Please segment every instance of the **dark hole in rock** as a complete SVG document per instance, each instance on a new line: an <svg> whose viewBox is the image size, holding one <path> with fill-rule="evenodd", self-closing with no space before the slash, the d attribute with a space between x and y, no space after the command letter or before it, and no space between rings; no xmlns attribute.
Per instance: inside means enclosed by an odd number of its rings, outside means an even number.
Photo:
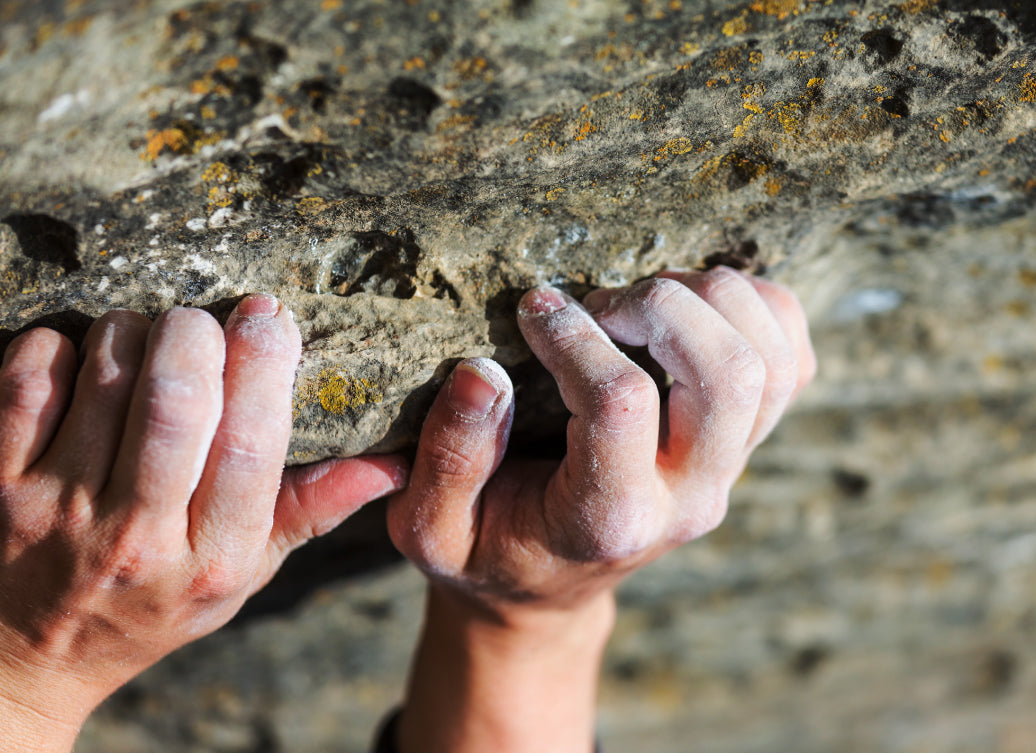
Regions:
<svg viewBox="0 0 1036 753"><path fill-rule="evenodd" d="M829 658L831 653L828 647L821 645L814 645L805 647L796 651L792 658L790 666L792 673L800 677L807 677L811 675Z"/></svg>
<svg viewBox="0 0 1036 753"><path fill-rule="evenodd" d="M953 39L963 47L973 49L987 61L999 55L1007 41L1006 37L996 24L986 17L975 15L969 15L956 23L951 27L950 34Z"/></svg>
<svg viewBox="0 0 1036 753"><path fill-rule="evenodd" d="M17 237L24 255L32 259L60 265L66 273L81 269L82 265L77 256L78 234L71 225L48 215L26 213L28 214L10 214L1 221L11 227Z"/></svg>
<svg viewBox="0 0 1036 753"><path fill-rule="evenodd" d="M417 266L422 253L410 231L402 229L393 236L379 231L352 234L353 241L330 267L329 289L337 295L346 296L363 293L406 299L412 298L416 292Z"/></svg>
<svg viewBox="0 0 1036 753"><path fill-rule="evenodd" d="M741 271L747 271L754 274L763 274L766 270L766 264L759 256L759 247L757 242L753 240L746 240L729 249L711 254L704 258L701 265L702 270L709 270L719 266L724 266Z"/></svg>
<svg viewBox="0 0 1036 753"><path fill-rule="evenodd" d="M272 152L262 152L252 156L266 193L275 199L298 194L305 182L310 172L317 163L311 156L301 155L288 159Z"/></svg>
<svg viewBox="0 0 1036 753"><path fill-rule="evenodd" d="M328 97L334 93L335 87L328 82L324 77L315 77L301 82L298 86L301 91L306 94L309 99L309 103L314 112L321 113L325 112Z"/></svg>
<svg viewBox="0 0 1036 753"><path fill-rule="evenodd" d="M998 695L1009 689L1015 678L1019 669L1017 657L1009 651L998 649L992 651L983 658L979 667L977 681L977 687L980 692L992 695Z"/></svg>
<svg viewBox="0 0 1036 753"><path fill-rule="evenodd" d="M861 40L869 52L875 56L880 64L887 64L896 58L902 50L904 42L893 35L889 29L878 29L863 34Z"/></svg>
<svg viewBox="0 0 1036 753"><path fill-rule="evenodd" d="M434 90L422 83L414 79L403 77L396 77L390 83L388 89L389 96L398 102L399 106L407 113L415 117L423 124L435 108L442 104L442 100Z"/></svg>
<svg viewBox="0 0 1036 753"><path fill-rule="evenodd" d="M857 499L865 495L870 488L871 482L867 476L847 469L839 468L834 471L833 476L833 481L841 493L848 498Z"/></svg>
<svg viewBox="0 0 1036 753"><path fill-rule="evenodd" d="M902 118L908 118L911 114L907 99L903 94L898 93L892 96L884 98L880 104L883 109L890 114Z"/></svg>
<svg viewBox="0 0 1036 753"><path fill-rule="evenodd" d="M511 11L515 16L520 17L527 15L532 9L535 0L512 0L511 5Z"/></svg>

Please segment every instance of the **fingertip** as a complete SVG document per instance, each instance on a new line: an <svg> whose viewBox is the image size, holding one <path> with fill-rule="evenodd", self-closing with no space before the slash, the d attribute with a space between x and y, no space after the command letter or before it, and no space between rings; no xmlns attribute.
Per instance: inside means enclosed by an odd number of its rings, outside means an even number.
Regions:
<svg viewBox="0 0 1036 753"><path fill-rule="evenodd" d="M544 285L532 289L525 293L519 302L518 311L520 318L532 318L544 316L566 308L572 300L558 289L551 286Z"/></svg>
<svg viewBox="0 0 1036 753"><path fill-rule="evenodd" d="M446 388L448 405L457 416L474 421L480 421L487 418L498 404L511 398L513 390L510 379L502 367L493 360L486 358L472 358L461 362L455 369Z"/></svg>

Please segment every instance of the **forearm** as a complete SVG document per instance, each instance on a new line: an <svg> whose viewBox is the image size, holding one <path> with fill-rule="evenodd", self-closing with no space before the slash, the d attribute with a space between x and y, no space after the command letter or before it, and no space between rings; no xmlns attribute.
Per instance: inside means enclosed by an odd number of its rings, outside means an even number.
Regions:
<svg viewBox="0 0 1036 753"><path fill-rule="evenodd" d="M610 593L604 593L581 609L563 613L529 611L506 623L488 620L441 588L433 586L429 592L425 624L413 665L405 708L399 722L397 743L400 753L485 753L589 753L593 750L595 705L600 660L614 621L614 603Z"/></svg>

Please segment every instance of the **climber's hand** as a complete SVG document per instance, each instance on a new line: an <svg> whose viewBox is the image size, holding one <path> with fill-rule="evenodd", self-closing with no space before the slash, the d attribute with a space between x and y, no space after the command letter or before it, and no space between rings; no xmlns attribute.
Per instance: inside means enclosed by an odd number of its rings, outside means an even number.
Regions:
<svg viewBox="0 0 1036 753"><path fill-rule="evenodd" d="M67 750L85 716L115 688L172 650L219 627L235 613L245 599L269 579L290 550L312 536L328 530L368 500L402 487L403 462L389 457L330 462L281 474L291 425L291 392L301 341L289 312L270 296L251 296L240 303L224 330L203 310L174 309L153 322L129 311L111 311L92 324L79 358L71 342L49 329L30 330L9 344L0 367L0 720L0 750Z"/></svg>
<svg viewBox="0 0 1036 753"><path fill-rule="evenodd" d="M795 296L784 287L722 268L703 273L666 273L626 288L591 292L583 306L549 287L530 291L521 302L518 321L528 344L557 381L571 417L568 428L568 453L560 463L503 458L512 411L512 390L506 374L490 360L462 362L436 401L426 422L409 487L390 502L390 533L400 550L443 588L483 607L497 618L533 610L565 609L590 602L626 574L677 545L707 533L723 520L730 488L740 474L752 449L766 436L795 395L810 381L816 368L804 314ZM616 349L611 340L648 347L652 356L675 380L664 402L653 379Z"/></svg>

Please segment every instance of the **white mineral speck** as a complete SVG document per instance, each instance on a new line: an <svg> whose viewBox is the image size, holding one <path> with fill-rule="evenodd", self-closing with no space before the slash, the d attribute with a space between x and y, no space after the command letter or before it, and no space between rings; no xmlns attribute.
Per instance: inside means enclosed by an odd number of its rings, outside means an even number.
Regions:
<svg viewBox="0 0 1036 753"><path fill-rule="evenodd" d="M117 256L111 260L110 265L111 268L116 270L121 268L125 266L128 262L126 258L122 256Z"/></svg>
<svg viewBox="0 0 1036 753"><path fill-rule="evenodd" d="M187 221L186 226L188 229L194 232L200 232L206 229L207 221L205 218L194 218Z"/></svg>

